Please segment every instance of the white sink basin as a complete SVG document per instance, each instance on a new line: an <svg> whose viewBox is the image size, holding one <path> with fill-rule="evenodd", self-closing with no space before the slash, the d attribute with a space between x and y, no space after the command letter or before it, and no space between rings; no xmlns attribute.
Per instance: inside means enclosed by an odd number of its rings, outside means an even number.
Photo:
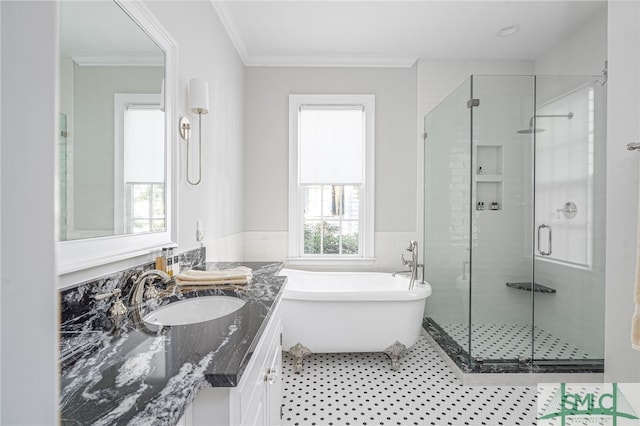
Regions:
<svg viewBox="0 0 640 426"><path fill-rule="evenodd" d="M165 326L191 324L216 319L232 313L244 306L245 301L234 297L222 296L203 296L171 303L155 310L146 315L143 319L144 322L156 325L167 325Z"/></svg>

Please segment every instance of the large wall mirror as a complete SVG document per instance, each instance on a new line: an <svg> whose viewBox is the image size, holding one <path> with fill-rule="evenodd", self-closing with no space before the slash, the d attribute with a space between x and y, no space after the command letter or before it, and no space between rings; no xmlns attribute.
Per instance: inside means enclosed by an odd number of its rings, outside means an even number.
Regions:
<svg viewBox="0 0 640 426"><path fill-rule="evenodd" d="M175 43L141 1L60 2L60 29L59 186L59 209L60 273L66 273L142 254L156 247L176 242L172 219L175 213L172 178L173 136L171 114L174 92L172 83L175 73Z"/></svg>

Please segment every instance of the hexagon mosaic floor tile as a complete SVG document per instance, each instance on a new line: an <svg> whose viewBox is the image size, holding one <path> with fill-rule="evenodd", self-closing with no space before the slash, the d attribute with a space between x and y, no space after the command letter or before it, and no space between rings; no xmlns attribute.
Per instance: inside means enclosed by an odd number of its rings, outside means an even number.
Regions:
<svg viewBox="0 0 640 426"><path fill-rule="evenodd" d="M399 371L391 371L389 357L380 353L315 354L305 358L302 374L293 374L293 360L289 355L284 356L283 395L283 424L287 426L304 425L437 425L536 425L536 388L515 386L464 386L425 339L421 337L417 344L402 356Z"/></svg>

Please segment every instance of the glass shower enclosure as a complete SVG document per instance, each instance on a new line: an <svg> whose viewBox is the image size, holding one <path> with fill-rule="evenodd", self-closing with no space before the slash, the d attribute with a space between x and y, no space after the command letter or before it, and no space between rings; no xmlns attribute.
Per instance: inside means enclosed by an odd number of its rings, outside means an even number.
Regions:
<svg viewBox="0 0 640 426"><path fill-rule="evenodd" d="M424 326L427 331L461 368L463 372L510 371L601 372L603 368L604 334L604 313L605 91L594 76L490 76L472 75L424 118L425 152L424 249L425 279L432 284L433 293L426 304Z"/></svg>

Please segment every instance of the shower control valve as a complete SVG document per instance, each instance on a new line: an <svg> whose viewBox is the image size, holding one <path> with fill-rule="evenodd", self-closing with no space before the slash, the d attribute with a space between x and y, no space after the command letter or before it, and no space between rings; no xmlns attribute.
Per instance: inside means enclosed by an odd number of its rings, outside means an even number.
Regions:
<svg viewBox="0 0 640 426"><path fill-rule="evenodd" d="M578 211L577 207L575 203L571 201L567 201L561 208L556 209L557 214L562 213L564 217L568 219L572 219L576 216Z"/></svg>

